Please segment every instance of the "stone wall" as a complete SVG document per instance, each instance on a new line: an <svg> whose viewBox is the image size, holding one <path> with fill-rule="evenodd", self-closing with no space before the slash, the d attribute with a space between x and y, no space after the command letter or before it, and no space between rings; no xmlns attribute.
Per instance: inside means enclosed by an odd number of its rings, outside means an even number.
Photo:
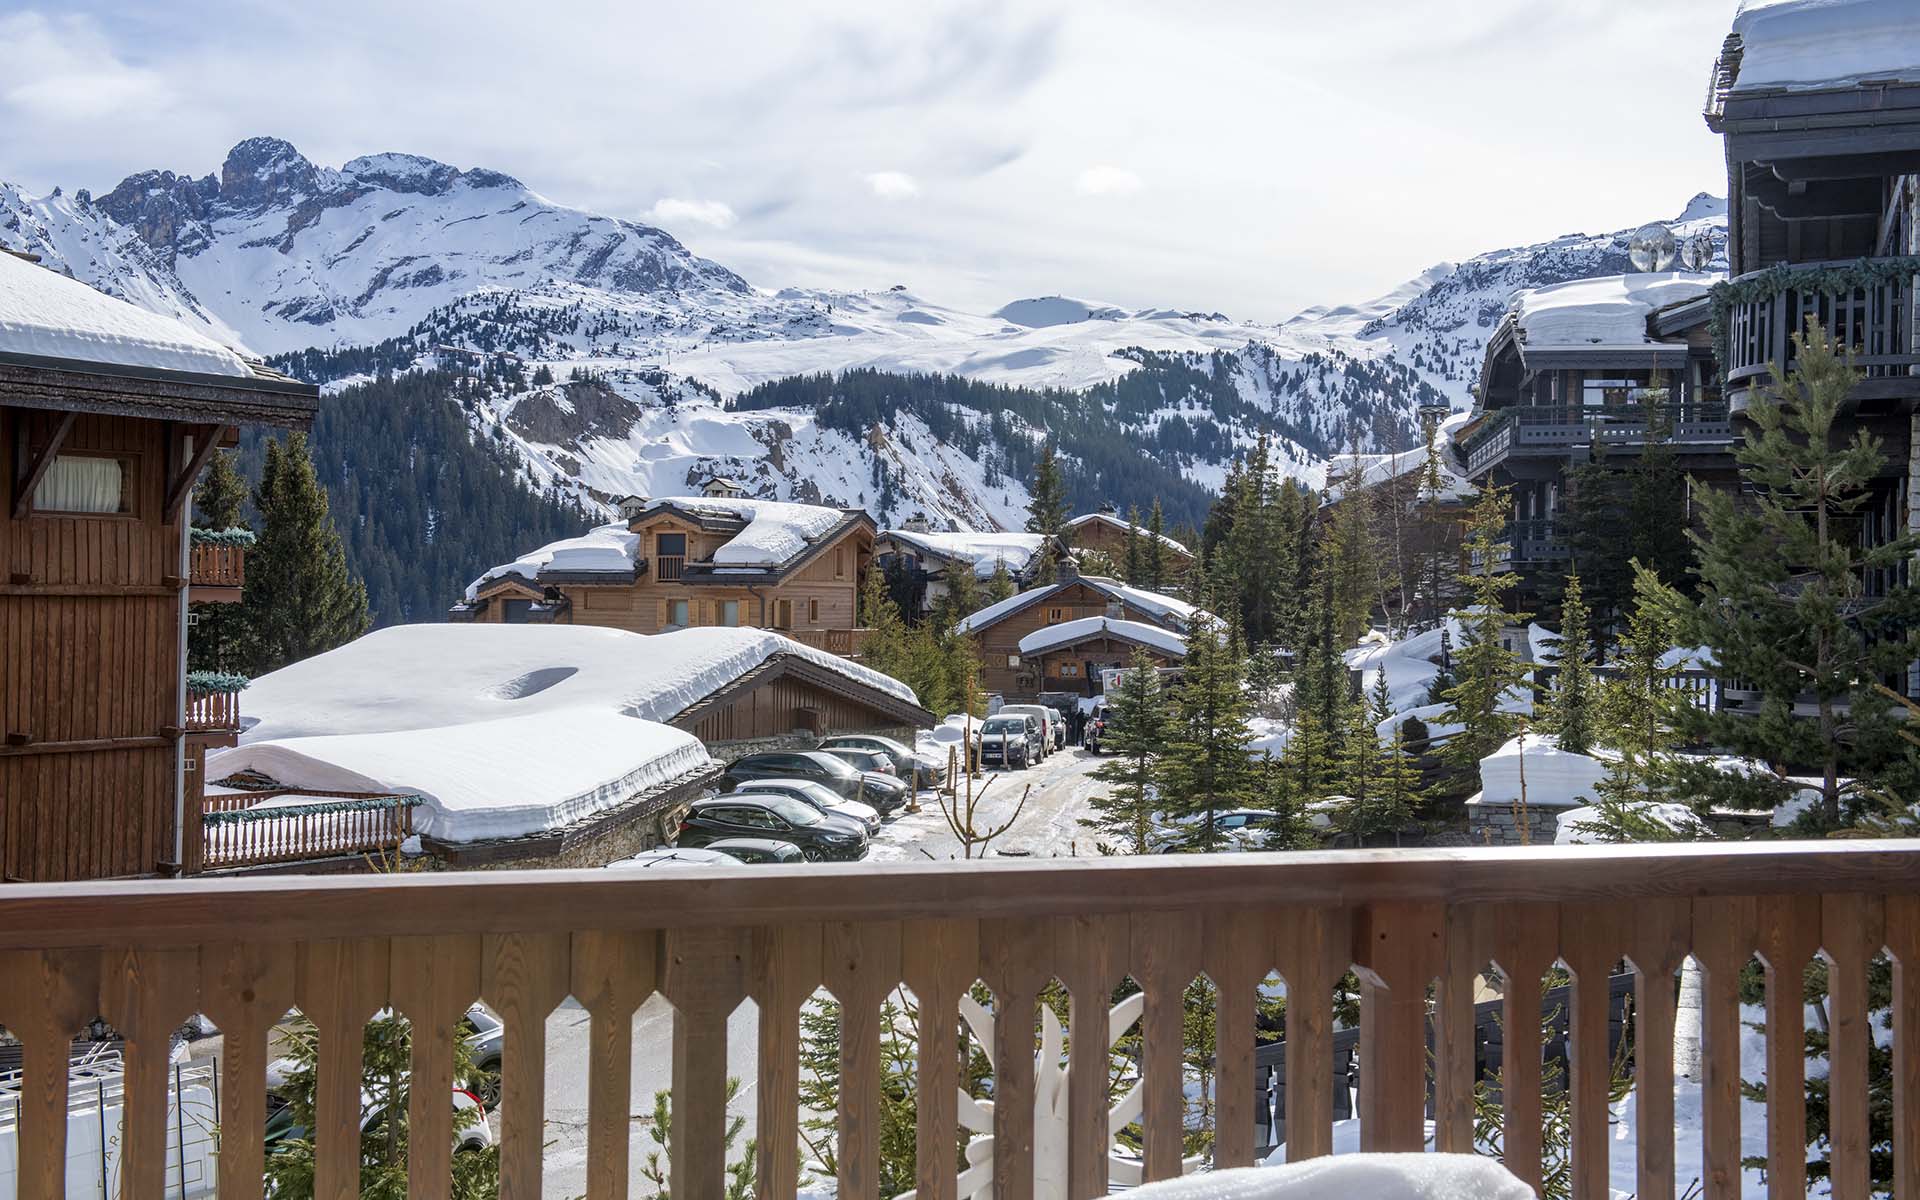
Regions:
<svg viewBox="0 0 1920 1200"><path fill-rule="evenodd" d="M1561 809L1529 804L1525 814L1526 838L1521 837L1522 820L1516 805L1508 803L1476 801L1466 804L1469 845L1551 845L1554 841Z"/></svg>

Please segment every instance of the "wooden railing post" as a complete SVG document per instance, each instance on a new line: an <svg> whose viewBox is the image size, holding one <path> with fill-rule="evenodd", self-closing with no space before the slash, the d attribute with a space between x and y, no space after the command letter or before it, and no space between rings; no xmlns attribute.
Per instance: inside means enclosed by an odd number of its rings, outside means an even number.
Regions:
<svg viewBox="0 0 1920 1200"><path fill-rule="evenodd" d="M295 957L293 947L285 942L232 942L203 945L200 955L201 1007L222 1033L222 1050L219 1065L219 1118L218 1195L231 1199L263 1196L265 1094L260 1084L266 1073L268 1033L295 1002Z"/></svg>
<svg viewBox="0 0 1920 1200"><path fill-rule="evenodd" d="M1752 897L1715 897L1694 902L1694 957L1700 962L1705 978L1701 1039L1702 1061L1702 1180L1706 1200L1737 1200L1741 1193L1739 1022L1739 975L1756 950L1756 904Z"/></svg>
<svg viewBox="0 0 1920 1200"><path fill-rule="evenodd" d="M392 938L390 976L393 1005L410 1023L409 1085L408 1197L412 1200L444 1200L450 1191L453 1112L445 1100L454 1086L454 1048L460 1020L481 991L481 944L478 935L422 936Z"/></svg>
<svg viewBox="0 0 1920 1200"><path fill-rule="evenodd" d="M1275 956L1287 988L1287 1039L1285 1056L1287 1156L1289 1163L1332 1153L1332 990L1351 962L1351 915L1342 908L1287 909L1275 925Z"/></svg>
<svg viewBox="0 0 1920 1200"><path fill-rule="evenodd" d="M669 1148L671 1193L694 1200L719 1200L725 1195L727 1059L727 1020L745 994L748 940L744 929L700 929L668 931L664 941L660 988L677 1010L673 1032L672 1125Z"/></svg>
<svg viewBox="0 0 1920 1200"><path fill-rule="evenodd" d="M20 1200L63 1200L66 1192L69 1087L68 1060L73 1036L100 1011L101 955L83 950L0 951L0 1022L22 1043L24 1076L17 1115L17 1184Z"/></svg>
<svg viewBox="0 0 1920 1200"><path fill-rule="evenodd" d="M1892 999L1893 1127L1894 1168L1893 1193L1897 1200L1920 1197L1920 895L1888 895L1885 900L1886 939L1892 959Z"/></svg>
<svg viewBox="0 0 1920 1200"><path fill-rule="evenodd" d="M571 950L571 994L589 1014L587 1172L587 1200L623 1200L628 1195L633 1015L654 991L656 985L658 936L651 933L622 933L583 931L573 934Z"/></svg>
<svg viewBox="0 0 1920 1200"><path fill-rule="evenodd" d="M1373 1152L1419 1152L1424 1146L1427 1066L1426 1031L1426 989L1445 963L1445 908L1439 904L1383 903L1365 907L1355 927L1353 960L1360 984L1363 1069L1360 1088L1361 1150Z"/></svg>
<svg viewBox="0 0 1920 1200"><path fill-rule="evenodd" d="M1039 922L991 920L980 923L980 977L994 993L994 1042L993 1175L995 1200L1033 1200L1035 1184L1034 1163L1035 1073L1034 1026L1038 993L1045 984L1049 930Z"/></svg>
<svg viewBox="0 0 1920 1200"><path fill-rule="evenodd" d="M838 1137L838 1196L846 1200L879 1200L881 1045L880 1006L901 979L901 926L899 922L830 923L823 931L823 981L840 1003Z"/></svg>
<svg viewBox="0 0 1920 1200"><path fill-rule="evenodd" d="M1628 936L1626 913L1616 904L1562 904L1558 937L1562 960L1573 974L1568 1018L1571 1078L1566 1082L1571 1103L1573 1194L1575 1200L1608 1200L1610 1158L1608 1144L1610 1091L1613 1065L1609 1044L1610 982L1613 964L1621 959Z"/></svg>
<svg viewBox="0 0 1920 1200"><path fill-rule="evenodd" d="M1878 897L1849 893L1822 897L1822 948L1829 965L1829 1141L1831 1148L1831 1185L1833 1200L1867 1200L1870 1192L1869 1065L1873 1034L1869 1021L1868 965L1882 947L1882 907Z"/></svg>
<svg viewBox="0 0 1920 1200"><path fill-rule="evenodd" d="M1270 968L1270 940L1267 927L1274 914L1255 909L1213 914L1206 918L1204 969L1217 988L1214 1046L1229 1049L1215 1055L1215 1123L1214 1164L1217 1169L1252 1166L1254 1151L1254 1067L1252 1051L1256 1041L1255 1014L1256 991Z"/></svg>
<svg viewBox="0 0 1920 1200"><path fill-rule="evenodd" d="M563 934L486 934L482 950L482 994L504 1025L501 1088L500 1200L537 1200L541 1197L547 1017L566 996L570 979L570 938Z"/></svg>
<svg viewBox="0 0 1920 1200"><path fill-rule="evenodd" d="M1053 958L1059 978L1069 994L1070 1020L1068 1051L1068 1200L1095 1200L1109 1193L1109 1156L1112 1139L1108 1118L1109 1048L1112 1043L1110 1009L1113 993L1124 974L1130 928L1126 916L1084 915L1056 919L1053 934Z"/></svg>
<svg viewBox="0 0 1920 1200"><path fill-rule="evenodd" d="M120 1151L122 1200L165 1200L167 1189L171 1035L199 1006L199 956L194 948L143 948L120 946L103 951L100 969L100 1014L125 1038ZM358 1132L356 1105L353 1128Z"/></svg>
<svg viewBox="0 0 1920 1200"><path fill-rule="evenodd" d="M1767 1142L1772 1164L1767 1175L1770 1200L1798 1200L1806 1195L1805 1056L1805 970L1819 948L1821 908L1818 896L1770 896L1759 899L1758 951L1766 974L1766 1019Z"/></svg>
<svg viewBox="0 0 1920 1200"><path fill-rule="evenodd" d="M1542 1047L1540 1031L1541 981L1556 957L1559 923L1557 906L1549 904L1488 906L1485 913L1493 926L1486 937L1491 959L1501 972L1503 989L1501 1094L1503 1107L1503 1162L1507 1169L1538 1192L1542 1190Z"/></svg>
<svg viewBox="0 0 1920 1200"><path fill-rule="evenodd" d="M758 927L753 934L750 989L759 1011L757 1106L756 1200L790 1200L796 1190L800 1162L797 1131L799 1103L799 1009L821 984L822 930L817 923Z"/></svg>
<svg viewBox="0 0 1920 1200"><path fill-rule="evenodd" d="M1676 1009L1675 976L1686 957L1692 938L1692 908L1685 900L1651 899L1634 905L1627 957L1635 973L1636 1172L1637 1196L1673 1196L1675 1175L1675 1142L1673 1134L1673 1052Z"/></svg>

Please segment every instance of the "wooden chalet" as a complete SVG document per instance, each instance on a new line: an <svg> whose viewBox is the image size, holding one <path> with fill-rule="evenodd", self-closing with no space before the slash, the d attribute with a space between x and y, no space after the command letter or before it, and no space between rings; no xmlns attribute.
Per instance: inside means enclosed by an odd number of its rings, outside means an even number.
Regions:
<svg viewBox="0 0 1920 1200"><path fill-rule="evenodd" d="M181 324L106 296L13 254L0 253L0 446L5 446L7 491L0 547L7 574L0 586L0 870L6 880L69 880L172 873L183 864L183 813L198 800L204 750L238 732L238 709L231 691L190 691L185 667L188 603L238 599L242 547L190 541L192 486L211 456L243 423L307 428L317 405L316 388L284 378Z"/></svg>
<svg viewBox="0 0 1920 1200"><path fill-rule="evenodd" d="M714 626L772 629L819 648L850 655L858 652L857 601L860 577L872 559L877 529L863 511L715 496L655 498L634 507L631 518L543 548L518 561L491 569L449 613L450 620L598 625L641 633ZM762 523L776 525L788 535L761 540Z"/></svg>
<svg viewBox="0 0 1920 1200"><path fill-rule="evenodd" d="M1042 553L1049 539L1045 535L1020 532L933 531L923 516L915 515L899 528L882 531L874 542L874 562L891 577L902 577L918 598L911 607L920 612L929 612L942 597L948 594L957 572L971 573L977 585L987 583L1003 566L1018 589L1030 586L1048 555Z"/></svg>
<svg viewBox="0 0 1920 1200"><path fill-rule="evenodd" d="M1068 539L1073 550L1096 550L1108 555L1116 564L1124 564L1129 523L1109 504L1098 511L1074 517L1067 522ZM1164 564L1169 575L1177 578L1194 560L1194 554L1190 549L1172 537L1161 533L1159 540ZM1144 550L1146 540L1154 536L1144 524L1134 527Z"/></svg>
<svg viewBox="0 0 1920 1200"><path fill-rule="evenodd" d="M1071 562L1061 563L1055 582L1033 588L973 614L958 627L975 639L981 664L981 687L1010 699L1032 697L1051 688L1042 674L1041 662L1022 653L1022 642L1038 632L1090 618L1107 618L1117 622L1132 622L1184 636L1200 612L1194 606L1172 597L1133 588L1109 578L1081 575ZM1082 656L1082 662L1108 662L1114 650L1104 648L1094 657ZM1056 656L1055 670L1063 668L1070 659ZM1084 686L1068 686L1056 690L1084 690ZM1129 648L1120 665L1132 654Z"/></svg>
<svg viewBox="0 0 1920 1200"><path fill-rule="evenodd" d="M1108 673L1132 666L1136 653L1143 653L1156 669L1178 668L1186 659L1186 638L1160 626L1102 615L1082 618L1043 627L1021 638L1018 644L1023 669L1036 680L1038 693L1071 693L1091 697L1103 694Z"/></svg>

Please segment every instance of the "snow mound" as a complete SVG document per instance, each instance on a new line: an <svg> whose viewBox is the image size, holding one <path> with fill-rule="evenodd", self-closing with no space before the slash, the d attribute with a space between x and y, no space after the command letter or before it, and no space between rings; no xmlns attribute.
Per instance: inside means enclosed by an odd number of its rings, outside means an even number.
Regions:
<svg viewBox="0 0 1920 1200"><path fill-rule="evenodd" d="M556 571L617 573L632 571L640 537L628 531L624 522L599 526L583 535L550 543L507 563L493 567L469 584L464 595L468 602L475 600L480 589L493 581L510 575L534 584L542 569L550 568Z"/></svg>
<svg viewBox="0 0 1920 1200"><path fill-rule="evenodd" d="M1119 308L1058 296L1016 300L994 311L992 316L1025 328L1041 328L1078 323L1091 320L1123 320L1127 314Z"/></svg>
<svg viewBox="0 0 1920 1200"><path fill-rule="evenodd" d="M713 553L712 562L717 565L763 567L780 566L805 551L811 543L842 522L848 516L844 509L781 501L695 497L663 497L649 501L648 510L668 506L693 513L746 522L746 527Z"/></svg>
<svg viewBox="0 0 1920 1200"><path fill-rule="evenodd" d="M1744 0L1733 22L1733 32L1741 38L1742 51L1735 92L1771 89L1813 89L1851 86L1867 80L1920 81L1920 29L1911 0Z"/></svg>
<svg viewBox="0 0 1920 1200"><path fill-rule="evenodd" d="M1480 761L1482 792L1475 802L1509 805L1519 802L1523 770L1528 806L1545 808L1571 808L1594 798L1606 773L1606 763L1592 756L1561 750L1552 734L1527 734L1510 740Z"/></svg>
<svg viewBox="0 0 1920 1200"><path fill-rule="evenodd" d="M0 352L115 366L184 372L247 379L255 374L242 355L180 322L103 294L80 282L10 254L0 253Z"/></svg>
<svg viewBox="0 0 1920 1200"><path fill-rule="evenodd" d="M1649 801L1632 802L1628 807L1642 816L1683 835L1698 836L1708 833L1708 826L1683 804ZM1599 844L1603 840L1594 828L1601 820L1600 810L1592 805L1567 809L1559 815L1554 841L1556 845Z"/></svg>
<svg viewBox="0 0 1920 1200"><path fill-rule="evenodd" d="M1186 639L1163 628L1139 622L1101 616L1095 616L1068 621L1043 628L1022 638L1018 644L1021 654L1037 654L1053 647L1105 632L1117 637L1147 644L1169 655L1184 658L1187 652Z"/></svg>
<svg viewBox="0 0 1920 1200"><path fill-rule="evenodd" d="M1335 1155L1293 1164L1215 1171L1144 1185L1129 1194L1142 1200L1530 1200L1533 1191L1493 1159L1472 1154L1364 1153Z"/></svg>
<svg viewBox="0 0 1920 1200"><path fill-rule="evenodd" d="M1515 299L1516 320L1527 346L1635 346L1652 344L1647 332L1647 319L1656 309L1705 296L1724 277L1718 274L1670 272L1657 274L1630 274L1578 280L1523 292Z"/></svg>

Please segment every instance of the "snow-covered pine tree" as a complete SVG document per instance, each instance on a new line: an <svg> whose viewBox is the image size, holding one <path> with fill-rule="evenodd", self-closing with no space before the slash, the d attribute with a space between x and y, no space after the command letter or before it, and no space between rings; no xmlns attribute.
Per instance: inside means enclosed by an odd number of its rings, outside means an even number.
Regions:
<svg viewBox="0 0 1920 1200"><path fill-rule="evenodd" d="M1479 761L1509 739L1521 726L1520 716L1505 707L1510 697L1524 692L1528 679L1523 656L1508 647L1502 635L1507 628L1524 622L1530 614L1507 611L1503 597L1517 582L1517 576L1496 566L1510 511L1505 488L1483 488L1470 516L1468 545L1481 570L1470 570L1460 577L1472 606L1455 614L1463 630L1463 642L1452 654L1453 685L1444 692L1449 708L1440 721L1464 727L1447 739L1442 756L1458 777L1469 778L1477 772Z"/></svg>
<svg viewBox="0 0 1920 1200"><path fill-rule="evenodd" d="M1108 696L1105 743L1118 757L1094 769L1092 777L1111 786L1108 794L1095 796L1088 802L1092 815L1079 820L1081 825L1095 832L1101 853L1149 854L1152 817L1158 799L1155 784L1172 726L1167 697L1153 663L1143 651L1136 649L1128 671L1122 674L1118 688Z"/></svg>

